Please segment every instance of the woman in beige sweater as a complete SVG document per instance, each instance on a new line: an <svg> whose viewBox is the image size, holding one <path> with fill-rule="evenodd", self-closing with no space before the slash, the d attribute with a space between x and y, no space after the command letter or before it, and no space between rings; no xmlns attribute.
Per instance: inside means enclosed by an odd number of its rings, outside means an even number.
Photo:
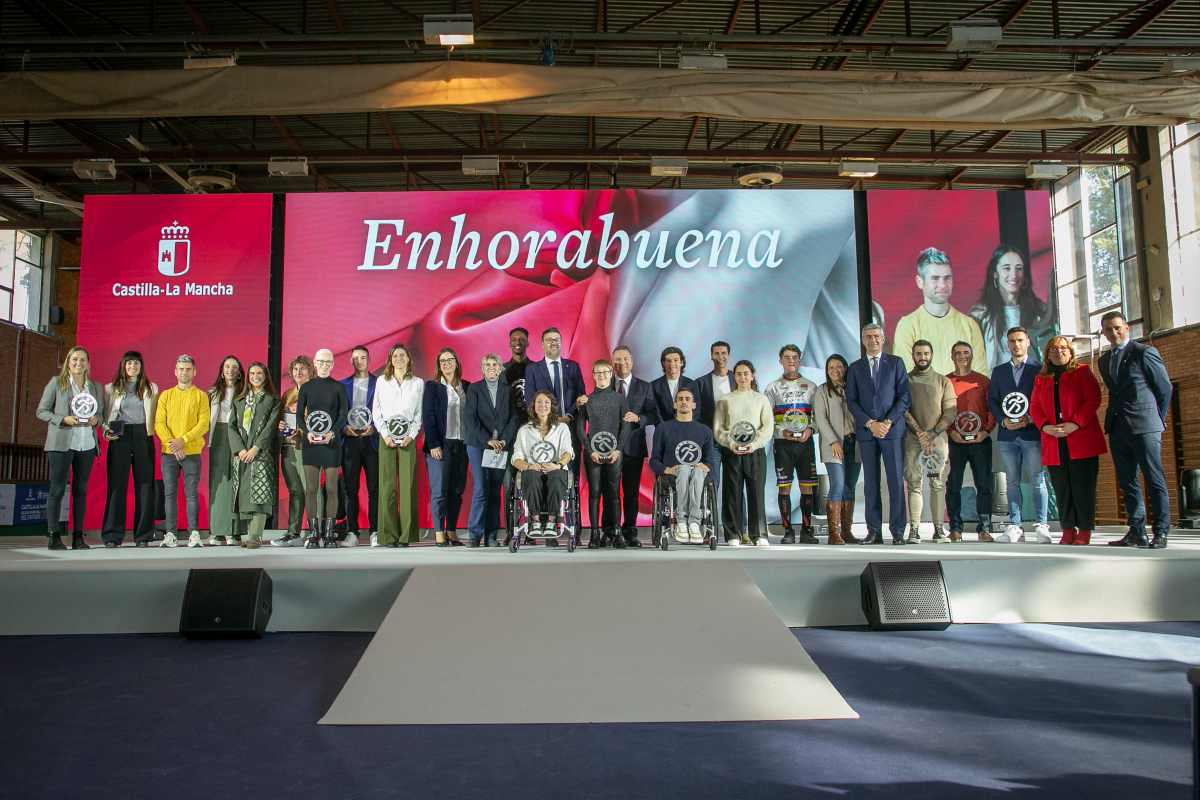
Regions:
<svg viewBox="0 0 1200 800"><path fill-rule="evenodd" d="M856 444L853 419L849 411L845 395L845 380L848 367L846 360L840 354L833 354L826 361L825 369L827 381L816 391L813 403L815 423L820 440L821 458L826 467L828 478L827 511L829 531L828 544L835 545L859 543L852 530L855 488L861 466Z"/></svg>
<svg viewBox="0 0 1200 800"><path fill-rule="evenodd" d="M720 448L722 460L722 490L723 524L726 543L730 546L755 544L764 547L768 546L764 500L766 469L765 445L773 439L774 419L771 404L764 394L757 391L753 363L743 359L733 367L734 390L717 401L714 418L714 437ZM743 496L748 502L748 513L743 516Z"/></svg>

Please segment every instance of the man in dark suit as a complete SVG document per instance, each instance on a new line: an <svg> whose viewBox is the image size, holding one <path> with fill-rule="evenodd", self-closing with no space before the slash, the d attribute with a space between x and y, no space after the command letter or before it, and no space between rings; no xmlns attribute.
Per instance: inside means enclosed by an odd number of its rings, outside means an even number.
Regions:
<svg viewBox="0 0 1200 800"><path fill-rule="evenodd" d="M697 394L698 414L697 419L703 424L711 429L714 421L716 404L719 399L734 389L732 373L727 366L731 351L730 345L723 341L716 341L710 347L710 356L714 369L694 382Z"/></svg>
<svg viewBox="0 0 1200 800"><path fill-rule="evenodd" d="M638 506L641 481L647 455L645 428L658 423L650 383L633 376L633 357L629 347L622 345L613 350L612 359L614 370L614 389L627 398L629 411L624 418L629 427L621 446L622 457L621 470L622 515L621 532L628 546L641 547L637 528Z"/></svg>
<svg viewBox="0 0 1200 800"><path fill-rule="evenodd" d="M489 353L481 361L482 380L472 383L467 389L463 415L468 458L473 476L473 491L468 523L471 547L495 545L500 525L501 490L507 469L483 466L484 451L504 452L510 447L520 424L510 396L510 388L503 378L503 366L498 356Z"/></svg>
<svg viewBox="0 0 1200 800"><path fill-rule="evenodd" d="M902 481L903 469L903 442L905 431L905 414L911 404L907 372L903 359L883 352L885 337L882 326L872 323L862 327L861 338L866 354L850 366L846 379L846 400L854 420L864 470L866 513L868 534L861 544L882 544L882 515L880 485L880 460L882 456L889 492L889 526L894 545L903 545L906 522L905 488Z"/></svg>
<svg viewBox="0 0 1200 800"><path fill-rule="evenodd" d="M664 375L651 382L651 387L657 419L656 424L675 418L674 398L680 388L691 388L696 395L694 381L683 374L683 370L686 366L686 361L681 348L670 346L664 349L660 355L660 364Z"/></svg>
<svg viewBox="0 0 1200 800"><path fill-rule="evenodd" d="M1160 354L1155 348L1130 339L1130 329L1122 313L1114 310L1102 316L1102 332L1113 348L1099 359L1098 367L1109 394L1104 426L1110 438L1110 448L1117 478L1124 495L1129 530L1121 540L1109 542L1110 546L1166 548L1170 522L1170 502L1161 457L1161 441L1172 393L1172 387ZM1139 471L1144 474L1149 492L1153 519L1153 539L1148 541L1145 529L1146 510L1142 495Z"/></svg>
<svg viewBox="0 0 1200 800"><path fill-rule="evenodd" d="M377 377L369 372L369 351L365 345L358 345L350 352L354 374L340 381L346 392L348 407L352 412L359 407L365 409L365 427L356 428L351 424L357 420L348 417L348 423L343 432L342 465L343 479L341 483L346 523L346 544L356 545L359 528L359 484L361 472L366 475L370 532L373 537L377 533L378 451L378 435L370 421L370 412L373 403Z"/></svg>
<svg viewBox="0 0 1200 800"><path fill-rule="evenodd" d="M577 362L562 356L562 335L556 327L549 327L542 332L541 341L544 356L543 360L529 363L525 369L524 396L527 408L531 408L534 396L540 391L549 391L553 396L557 412L564 417L572 433L572 444L576 453L580 453L579 444L575 437L575 427L572 423L578 398L587 394L580 366ZM575 457L569 464L576 483L578 482L581 459Z"/></svg>

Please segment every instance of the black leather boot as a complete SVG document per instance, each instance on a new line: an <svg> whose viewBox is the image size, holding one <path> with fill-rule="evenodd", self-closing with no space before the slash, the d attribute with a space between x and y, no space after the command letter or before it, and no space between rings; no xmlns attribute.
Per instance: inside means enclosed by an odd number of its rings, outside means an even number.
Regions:
<svg viewBox="0 0 1200 800"><path fill-rule="evenodd" d="M624 549L627 545L626 539L624 537L619 531L611 530L606 533L606 538L611 538L612 547L616 549Z"/></svg>
<svg viewBox="0 0 1200 800"><path fill-rule="evenodd" d="M589 537L587 545L587 549L597 549L601 547L601 535L597 528L593 527L589 529Z"/></svg>
<svg viewBox="0 0 1200 800"><path fill-rule="evenodd" d="M86 550L91 548L86 541L84 532L74 532L71 536L71 550Z"/></svg>
<svg viewBox="0 0 1200 800"><path fill-rule="evenodd" d="M309 520L309 526L306 532L304 544L304 549L319 549L321 546L322 522L318 521Z"/></svg>
<svg viewBox="0 0 1200 800"><path fill-rule="evenodd" d="M322 524L324 537L323 548L339 548L339 534L336 529L335 520L332 518L326 518Z"/></svg>
<svg viewBox="0 0 1200 800"><path fill-rule="evenodd" d="M66 550L67 548L62 539L61 534L57 533L50 533L48 537L48 549L53 550Z"/></svg>
<svg viewBox="0 0 1200 800"><path fill-rule="evenodd" d="M791 504L789 495L777 495L778 508L784 531L780 544L796 544L796 539L791 520Z"/></svg>

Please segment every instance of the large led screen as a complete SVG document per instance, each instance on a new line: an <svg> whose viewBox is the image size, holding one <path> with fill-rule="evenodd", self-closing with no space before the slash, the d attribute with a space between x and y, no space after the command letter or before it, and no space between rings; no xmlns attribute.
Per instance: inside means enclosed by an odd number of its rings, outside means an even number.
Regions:
<svg viewBox="0 0 1200 800"><path fill-rule="evenodd" d="M327 346L335 353L337 379L350 373L350 350L359 343L370 347L372 371L381 370L389 345L402 341L413 351L419 376L432 378L436 353L444 346L456 349L468 380L478 379L480 357L491 351L508 360L508 330L519 325L531 331L531 359L542 358L537 335L549 325L562 330L565 355L580 362L590 391L590 363L623 343L633 348L636 375L650 381L660 375L659 354L669 344L682 348L687 358L686 376L696 378L710 371L709 345L718 338L732 344L732 359L750 358L757 367L760 387L779 375L778 347L792 341L804 349L804 374L820 383L826 356L837 351L853 358L858 352L859 311L853 193L833 191L605 191L423 192L288 195L286 207L283 312L283 361ZM419 470L422 526L428 525L423 465ZM643 511L649 506L647 483L643 490Z"/></svg>
<svg viewBox="0 0 1200 800"><path fill-rule="evenodd" d="M131 349L143 353L148 377L163 390L175 386L174 366L177 355L187 352L197 361L196 385L205 390L216 381L224 355L234 354L246 365L255 360L266 361L269 304L272 197L263 193L234 195L92 196L85 200L79 297L78 343L89 351L92 377L102 385L113 380L123 353ZM87 528L99 528L104 514L104 460L97 461L89 487ZM201 483L201 528L207 525L207 453ZM132 497L127 506L127 525L132 519ZM180 490L180 520L185 520Z"/></svg>

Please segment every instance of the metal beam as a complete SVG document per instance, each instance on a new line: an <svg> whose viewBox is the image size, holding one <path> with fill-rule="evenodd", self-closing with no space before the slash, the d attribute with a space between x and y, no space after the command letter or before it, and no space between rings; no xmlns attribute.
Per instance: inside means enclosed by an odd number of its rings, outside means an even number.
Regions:
<svg viewBox="0 0 1200 800"><path fill-rule="evenodd" d="M1014 22L1031 4L1033 0L1021 0L1021 2L1010 11L1001 21L1001 31L1007 30L1008 26ZM970 68L976 59L973 58L967 58L959 64L958 70L966 70Z"/></svg>
<svg viewBox="0 0 1200 800"><path fill-rule="evenodd" d="M674 8L686 2L686 0L672 0L667 4L637 20L633 23L621 29L620 33L626 33L668 12Z"/></svg>
<svg viewBox="0 0 1200 800"><path fill-rule="evenodd" d="M771 35L776 35L807 20L833 8L846 0L830 0L821 6L811 11L805 13L795 18L770 32Z"/></svg>
<svg viewBox="0 0 1200 800"><path fill-rule="evenodd" d="M514 2L487 18L476 24L475 29L478 30L494 22L513 11L514 11L529 3L531 0L516 0Z"/></svg>
<svg viewBox="0 0 1200 800"><path fill-rule="evenodd" d="M1131 39L1137 35L1175 5L1179 0L1155 0L1146 4L1144 12L1118 33L1118 37L1122 39ZM1082 64L1082 71L1090 71L1096 68L1104 57L1102 53L1097 53L1096 57Z"/></svg>
<svg viewBox="0 0 1200 800"><path fill-rule="evenodd" d="M739 14L746 0L735 0L731 9L724 32L728 35L733 33L736 27Z"/></svg>

